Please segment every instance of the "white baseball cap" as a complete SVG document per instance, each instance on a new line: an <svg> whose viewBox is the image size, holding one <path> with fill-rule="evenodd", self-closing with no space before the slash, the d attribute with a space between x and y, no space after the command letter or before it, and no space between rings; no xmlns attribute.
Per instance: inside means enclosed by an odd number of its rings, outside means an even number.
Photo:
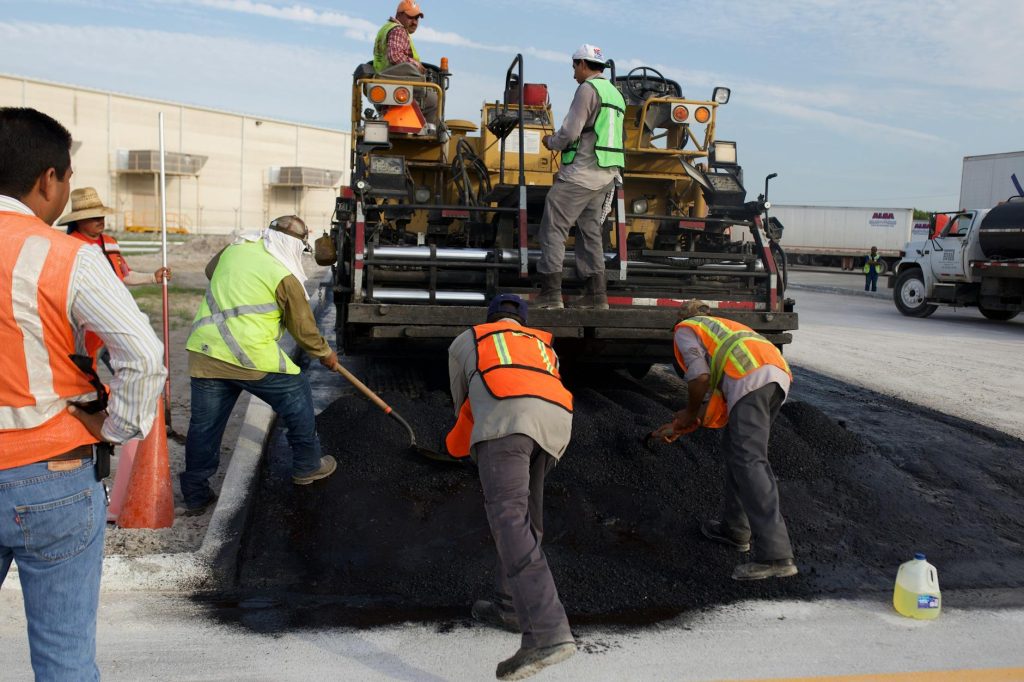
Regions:
<svg viewBox="0 0 1024 682"><path fill-rule="evenodd" d="M572 60L582 60L601 64L605 64L606 60L600 48L591 44L582 44L572 55Z"/></svg>

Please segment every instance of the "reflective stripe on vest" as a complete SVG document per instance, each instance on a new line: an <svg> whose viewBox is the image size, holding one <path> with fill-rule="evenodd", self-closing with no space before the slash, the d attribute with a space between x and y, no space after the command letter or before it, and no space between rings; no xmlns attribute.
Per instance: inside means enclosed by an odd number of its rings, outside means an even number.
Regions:
<svg viewBox="0 0 1024 682"><path fill-rule="evenodd" d="M603 78L595 77L584 82L595 88L600 100L599 111L593 127L585 127L582 132L594 132L596 137L595 144L595 155L599 166L604 168L617 167L624 167L625 161L623 139L623 124L626 106L623 97L613 84ZM573 163L582 138L578 138L561 154L561 163L567 165Z"/></svg>
<svg viewBox="0 0 1024 682"><path fill-rule="evenodd" d="M710 357L709 388L711 395L706 408L703 425L709 428L722 428L728 421L727 403L721 388L723 376L739 379L767 364L775 365L793 377L788 364L775 346L762 336L743 324L722 318L706 316L697 316L681 322L674 327L674 332L682 326L692 329ZM685 362L673 339L673 349L676 361L685 371Z"/></svg>
<svg viewBox="0 0 1024 682"><path fill-rule="evenodd" d="M282 279L291 274L258 240L230 246L222 253L205 296L195 317L186 348L234 365L265 372L297 374L299 369L276 343L282 334L282 313L276 301L276 290Z"/></svg>
<svg viewBox="0 0 1024 682"><path fill-rule="evenodd" d="M130 271L126 261L123 257L118 242L113 238L104 233L100 235L100 239L92 239L82 233L78 230L74 230L69 235L87 244L94 245L101 249L117 276L121 281L125 280Z"/></svg>
<svg viewBox="0 0 1024 682"><path fill-rule="evenodd" d="M75 352L74 334L69 318L68 289L77 253L84 244L53 229L34 216L0 211L0 230L5 236L0 242L0 279L9 289L0 296L0 343L5 351L0 356L0 470L40 461L80 446L96 442L81 422L66 410L69 401L87 401L95 398L95 392L85 376L68 357Z"/></svg>
<svg viewBox="0 0 1024 682"><path fill-rule="evenodd" d="M374 52L373 65L375 73L380 73L392 65L388 56L388 34L397 27L405 30L402 25L389 19L379 30L376 37L374 45ZM410 34L408 40L412 56L416 61L420 61L419 55Z"/></svg>
<svg viewBox="0 0 1024 682"><path fill-rule="evenodd" d="M561 383L557 356L551 345L552 337L550 333L505 321L474 326L477 359L476 370L488 392L498 400L523 397L537 398L556 405L571 413L573 409L573 396ZM469 456L473 423L472 408L467 398L461 407L456 424L446 437L446 449L455 457Z"/></svg>

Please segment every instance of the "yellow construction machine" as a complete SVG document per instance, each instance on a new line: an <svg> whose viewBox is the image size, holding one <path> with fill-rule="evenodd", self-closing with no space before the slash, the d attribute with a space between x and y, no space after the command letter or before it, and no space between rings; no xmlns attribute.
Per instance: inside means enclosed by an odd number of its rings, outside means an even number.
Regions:
<svg viewBox="0 0 1024 682"><path fill-rule="evenodd" d="M332 233L337 254L334 270L338 346L347 353L408 354L445 344L467 327L484 321L488 301L498 293L516 293L528 299L539 293L534 267L540 255L536 239L546 195L558 171L558 156L540 143L558 127L544 85L524 81L522 55L517 55L505 73L504 86L482 105L480 123L444 117L446 96L452 76L444 59L439 67L428 65L424 81L386 78L364 64L354 74L352 96L352 182L337 197ZM671 357L671 332L680 300L696 297L710 302L716 314L742 321L780 345L789 343L798 318L785 294L780 223L767 217L767 200L747 201L735 143L715 139L718 109L729 100L730 90L716 87L708 100L685 97L679 84L644 66L619 77L609 62L611 79L627 102L624 137L626 163L605 227L605 254L610 310L573 309L570 302L583 283L576 278L572 250L567 250L562 287L569 304L564 310L531 310L530 325L554 330L563 356L628 367L636 373ZM438 120L426 121L421 105L431 92L437 98Z"/></svg>

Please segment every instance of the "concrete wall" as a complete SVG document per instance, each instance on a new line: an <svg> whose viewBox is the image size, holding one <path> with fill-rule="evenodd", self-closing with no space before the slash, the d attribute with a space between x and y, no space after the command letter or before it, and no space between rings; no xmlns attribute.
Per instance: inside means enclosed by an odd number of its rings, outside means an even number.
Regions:
<svg viewBox="0 0 1024 682"><path fill-rule="evenodd" d="M165 151L209 157L197 176L167 176L168 224L180 224L191 233L221 233L261 227L278 215L295 213L304 218L314 232L328 228L338 188L271 187L267 182L271 167L301 166L342 171L341 186L349 183L350 133L244 115L146 99L0 74L0 106L26 106L36 108L58 119L81 145L73 153L74 187L95 186L107 204L119 210L109 226L120 231L127 224L159 226L158 183L154 174L118 171L129 150L155 150L159 148L158 113L164 113Z"/></svg>

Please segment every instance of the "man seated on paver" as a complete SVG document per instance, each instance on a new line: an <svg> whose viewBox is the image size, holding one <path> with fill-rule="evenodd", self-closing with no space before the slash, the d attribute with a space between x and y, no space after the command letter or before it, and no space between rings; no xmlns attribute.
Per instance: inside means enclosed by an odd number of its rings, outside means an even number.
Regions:
<svg viewBox="0 0 1024 682"><path fill-rule="evenodd" d="M188 517L201 514L218 499L207 481L219 468L219 449L227 421L240 393L244 390L268 403L284 421L293 455L293 483L303 486L332 475L338 465L332 456L322 456L315 423L312 393L308 378L278 345L282 328L287 329L302 350L332 370L339 366L337 356L317 328L304 285L303 255L310 253L307 225L297 216L286 216L273 220L265 230L244 233L212 259L205 269L210 282L187 341L191 382L191 417L186 442L186 466L179 479Z"/></svg>
<svg viewBox="0 0 1024 682"><path fill-rule="evenodd" d="M419 54L412 40L412 36L424 15L418 4L413 0L400 0L394 17L388 19L378 32L374 45L373 71L382 76L411 80L423 80L427 70L420 60ZM438 111L438 94L433 88L416 88L415 95L424 117L431 124L436 126Z"/></svg>

